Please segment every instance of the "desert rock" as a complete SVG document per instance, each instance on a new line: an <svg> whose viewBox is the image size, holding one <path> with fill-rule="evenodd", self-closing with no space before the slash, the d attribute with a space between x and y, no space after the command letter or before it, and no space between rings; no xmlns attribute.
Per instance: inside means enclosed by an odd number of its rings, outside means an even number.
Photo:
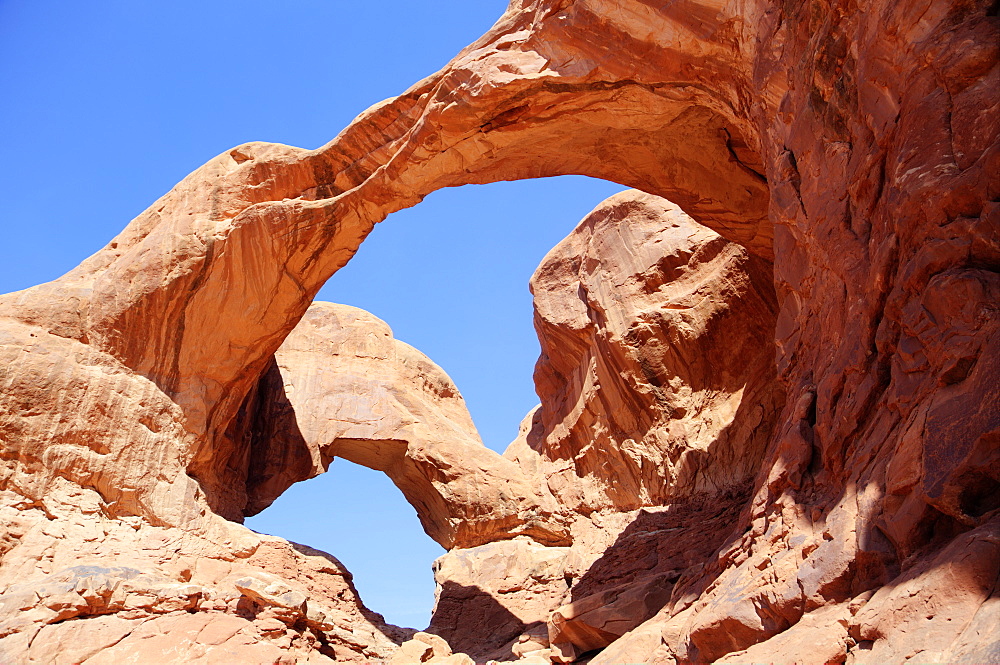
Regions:
<svg viewBox="0 0 1000 665"><path fill-rule="evenodd" d="M466 549L454 549L435 561L436 601L429 630L444 637L455 649L466 652L480 660L507 660L523 652L548 648L546 623L552 612L566 597L569 585L566 569L570 549L566 547L544 547L524 537ZM537 643L537 649L524 649L525 642ZM544 634L544 644L539 642Z"/></svg>
<svg viewBox="0 0 1000 665"><path fill-rule="evenodd" d="M746 485L758 469L784 396L775 378L772 343L776 307L767 263L697 223L669 201L632 190L616 195L599 206L544 259L530 282L535 304L535 325L543 351L534 373L541 406L532 416L531 428L504 455L534 466L527 458L534 450L541 456L546 482L563 504L582 514L598 509L628 510Z"/></svg>
<svg viewBox="0 0 1000 665"><path fill-rule="evenodd" d="M312 151L265 143L244 144L207 162L141 214L102 250L58 280L0 298L0 488L5 527L0 545L0 653L13 662L166 660L164 635L184 636L183 662L389 658L410 635L363 609L346 573L329 556L255 534L235 523L263 507L288 483L319 471L330 453L385 467L415 496L433 497L423 522L441 542L474 549L512 538L534 538L538 547L568 547L569 596L551 609L606 597L605 609L561 612L567 642L548 647L558 660L618 635L593 661L703 662L796 648L805 632L842 637L832 657L845 662L996 659L997 492L1000 487L1000 215L997 12L993 2L771 2L515 0L493 28L436 74L364 113L327 145ZM375 223L441 187L569 173L608 178L647 193L614 200L561 248L534 282L543 348L536 379L542 403L505 459L470 452L456 478L435 478L437 456L476 449L454 398L426 404L431 386L395 384L395 395L414 395L405 455L370 428L359 440L317 426L279 398L286 385L279 352L325 280L348 261ZM614 586L627 598L667 565L677 569L666 604L634 628L609 630ZM486 464L527 485L484 508L462 491ZM380 364L393 383L436 374L371 326L395 355ZM306 445L286 449L285 431L247 428L247 417L288 417L303 418ZM722 237L648 230L646 221L678 216L673 205ZM600 563L625 554L613 544L639 535L647 554L616 571ZM670 252L649 247L657 233L671 239ZM638 225L614 228L615 218L634 214ZM453 425L456 439L442 447L440 434Z"/></svg>

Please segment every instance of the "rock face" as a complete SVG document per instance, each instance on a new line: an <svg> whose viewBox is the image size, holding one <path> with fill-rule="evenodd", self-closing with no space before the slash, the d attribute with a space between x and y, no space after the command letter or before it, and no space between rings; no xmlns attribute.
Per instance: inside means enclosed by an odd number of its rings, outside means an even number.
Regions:
<svg viewBox="0 0 1000 665"><path fill-rule="evenodd" d="M632 190L608 198L547 255L532 278L536 324L542 351L534 376L542 404L524 419L519 437L505 452L538 485L551 489L572 528L569 548L539 548L515 541L449 552L437 562L438 603L430 629L446 637L454 647L480 658L512 658L517 639L541 625L548 647L569 658L605 647L655 614L670 600L676 582L696 574L732 533L768 444L783 397L776 380L772 342L776 308L765 262L696 222L667 200Z"/></svg>
<svg viewBox="0 0 1000 665"><path fill-rule="evenodd" d="M570 580L568 573L572 550L567 547L544 547L525 538L518 538L467 549L454 549L436 561L434 568L437 591L434 612L429 630L444 637L454 649L473 655L481 661L491 658L507 659L512 657L517 638L523 635L545 639L537 648L548 648L548 630L545 624L553 610L561 605L568 592Z"/></svg>
<svg viewBox="0 0 1000 665"><path fill-rule="evenodd" d="M362 662L390 656L411 632L391 626L362 606L347 571L332 556L270 536L260 536L238 525L216 524L213 533L199 535L174 527L156 526L139 517L108 516L101 494L60 479L42 500L34 503L13 489L4 490L1 511L4 527L0 613L0 652L3 662L16 663L188 663Z"/></svg>
<svg viewBox="0 0 1000 665"><path fill-rule="evenodd" d="M535 325L543 352L534 372L541 408L533 414L530 428L505 456L525 460L528 450L540 453L547 482L562 504L579 513L610 508L629 510L745 484L757 472L784 396L776 383L772 341L776 306L767 263L697 223L670 202L632 190L618 195L602 204L544 259L530 282L535 298Z"/></svg>
<svg viewBox="0 0 1000 665"><path fill-rule="evenodd" d="M389 656L408 636L362 608L344 571L326 556L252 533L231 521L260 510L291 482L315 474L336 454L384 469L414 502L429 533L455 549L438 565L442 586L435 626L457 645L471 640L449 616L449 582L483 591L473 606L506 616L510 654L567 661L600 648L592 663L777 659L782 653L835 662L997 660L1000 485L1000 153L998 20L995 3L915 0L859 6L849 0L773 1L515 0L494 27L438 73L364 114L315 152L264 143L245 144L209 161L135 219L109 245L59 280L0 298L0 488L2 503L0 654L13 662L244 661L367 659ZM318 308L292 336L323 282L349 259L376 222L441 187L567 173L603 177L667 199L722 238L694 227L662 200L633 194L607 203L549 257L534 281L543 354L535 377L542 403L504 459L481 451L447 379L362 314ZM486 562L513 537L525 570L567 547L563 582L547 574L499 609L485 602L503 591ZM390 397L387 428L373 426L371 396L318 402L317 386L351 389L351 370L373 372L355 386ZM328 376L300 362L327 343ZM305 416L313 408L351 417L335 426ZM496 471L503 483L483 485L488 506L468 490ZM180 635L187 653L164 655ZM823 651L803 646L822 634Z"/></svg>

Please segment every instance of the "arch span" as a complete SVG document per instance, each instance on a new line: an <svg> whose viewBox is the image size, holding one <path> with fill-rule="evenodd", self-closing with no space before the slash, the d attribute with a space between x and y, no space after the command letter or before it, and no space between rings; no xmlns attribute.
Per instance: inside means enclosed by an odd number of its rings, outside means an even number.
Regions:
<svg viewBox="0 0 1000 665"><path fill-rule="evenodd" d="M691 1L655 9L642 1L553 3L513 2L497 24L444 68L401 95L367 110L329 144L312 151L274 144L250 143L226 152L199 168L133 221L107 246L60 280L37 288L59 292L51 297L25 298L4 310L107 353L153 382L181 408L188 439L177 460L198 483L216 512L236 519L246 504L244 456L225 435L242 402L326 279L348 261L375 223L437 189L463 184L577 173L612 180L674 200L692 216L761 255L770 255L771 233L767 217L768 195L747 106L743 37L725 11L707 12ZM628 57L609 59L602 48L607 30L638 49ZM73 311L57 311L60 303L74 302ZM647 34L650 41L635 45L635 34Z"/></svg>
<svg viewBox="0 0 1000 665"><path fill-rule="evenodd" d="M426 533L446 549L477 546L493 540L525 535L550 546L569 543L569 527L553 496L540 484L531 482L516 463L483 446L460 393L446 373L418 350L394 338L387 324L362 309L315 301L275 355L275 362L249 396L228 434L249 457L248 504L243 512L249 516L263 510L292 484L324 473L335 456L386 473L415 509Z"/></svg>
<svg viewBox="0 0 1000 665"><path fill-rule="evenodd" d="M745 0L515 0L496 26L438 73L366 112L329 144L315 151L265 144L243 145L208 162L137 218L107 247L60 280L0 299L5 404L13 415L0 419L4 484L38 524L52 518L42 498L109 521L118 539L153 538L150 529L184 523L185 551L267 562L269 549L286 571L304 561L293 547L263 541L218 517L244 514L250 458L226 432L323 282L348 260L375 223L440 187L574 172L607 178L674 200L695 218L774 263L777 374L786 395L733 540L677 578L669 603L593 662L624 662L661 654L679 661L712 661L760 642L764 655L781 652L822 623L838 650L823 658L845 660L847 644L870 660L899 661L918 650L958 660L987 652L981 627L989 624L998 556L998 316L1000 124L995 92L999 70L996 6L991 0L880 2L863 9L853 0L812 0L798 3ZM247 595L288 609L286 593L261 595L271 584L239 579ZM351 595L340 568L310 553L310 561ZM381 627L364 618L373 631L374 655L392 652ZM954 595L927 630L927 604ZM303 616L315 626L333 626L326 611ZM171 562L185 582L192 573L178 554ZM97 540L81 526L79 543Z"/></svg>

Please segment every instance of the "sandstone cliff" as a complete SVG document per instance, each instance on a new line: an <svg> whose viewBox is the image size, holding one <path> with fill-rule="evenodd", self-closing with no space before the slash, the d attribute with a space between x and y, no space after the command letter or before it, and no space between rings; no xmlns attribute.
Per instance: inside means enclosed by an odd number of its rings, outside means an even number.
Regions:
<svg viewBox="0 0 1000 665"><path fill-rule="evenodd" d="M346 572L330 557L248 531L232 521L261 509L289 483L317 473L333 454L386 470L414 502L429 533L455 549L442 559L436 629L463 649L569 660L601 648L593 662L775 659L864 663L908 660L986 662L997 659L1000 479L1000 276L999 18L992 2L906 0L860 7L854 2L515 0L497 24L438 73L360 116L329 144L315 151L250 143L210 160L134 220L108 246L57 281L0 298L0 488L5 527L0 545L0 653L13 662L160 660L182 635L186 662L387 658L408 635L361 607ZM504 458L481 449L449 380L366 315L318 307L294 334L322 283L350 258L375 223L440 187L565 173L604 177L670 201L635 194L607 203L549 257L533 281L544 353L535 376L542 402ZM310 387L327 384L346 391L384 391L393 424L381 430L366 417L370 397L318 401ZM454 618L455 607L475 607L484 621L501 617L513 644L486 644ZM323 350L331 365L324 377L295 360ZM334 427L305 416L312 408L352 417ZM472 493L495 468L504 482ZM674 204L718 236L682 220ZM501 576L486 561L514 561ZM358 367L379 369L350 384Z"/></svg>

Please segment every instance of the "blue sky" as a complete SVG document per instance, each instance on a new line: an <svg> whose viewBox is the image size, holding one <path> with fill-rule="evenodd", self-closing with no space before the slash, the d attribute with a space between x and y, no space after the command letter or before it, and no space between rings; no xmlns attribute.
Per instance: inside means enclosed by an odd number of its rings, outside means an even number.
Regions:
<svg viewBox="0 0 1000 665"><path fill-rule="evenodd" d="M64 0L0 0L0 294L58 278L103 245L135 216L187 174L221 151L253 139L314 148L331 140L357 113L432 73L489 28L507 6L503 0L362 3L333 0L154 2L115 0L87 3ZM543 256L596 204L622 187L580 176L441 190L414 208L394 214L375 229L352 262L327 283L318 298L363 307L388 322L397 337L417 347L445 369L458 385L486 444L501 452L516 434L520 418L537 402L530 376L537 353L527 281ZM338 556L353 573L364 602L392 622L423 628L434 598L430 562L444 551L424 535L413 511L384 476L340 460L325 475L294 487L247 526L317 547Z"/></svg>

